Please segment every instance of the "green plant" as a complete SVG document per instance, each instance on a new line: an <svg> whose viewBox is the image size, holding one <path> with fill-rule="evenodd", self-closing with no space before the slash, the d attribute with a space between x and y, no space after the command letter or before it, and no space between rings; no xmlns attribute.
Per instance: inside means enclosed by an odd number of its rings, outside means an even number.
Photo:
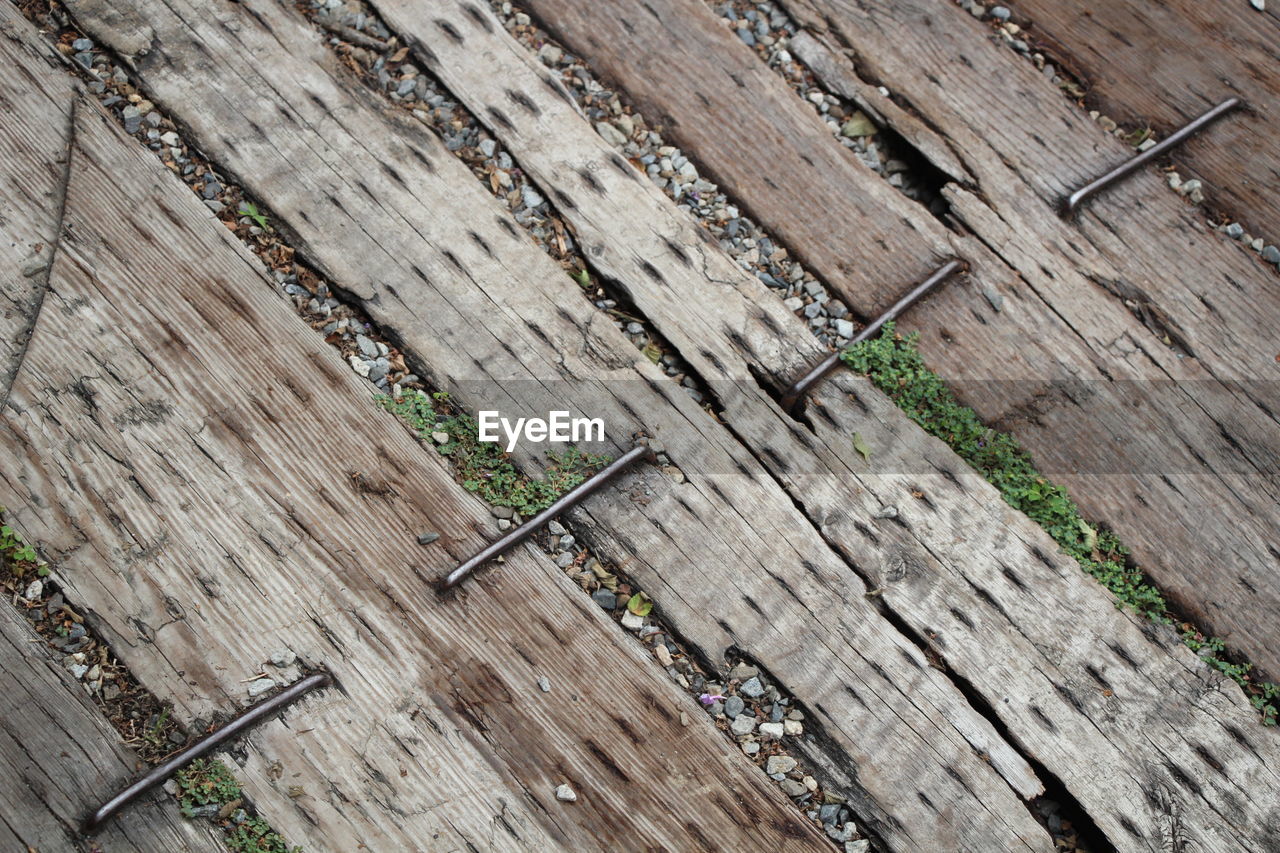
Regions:
<svg viewBox="0 0 1280 853"><path fill-rule="evenodd" d="M999 491L1005 501L1037 522L1080 567L1110 590L1120 604L1162 624L1174 621L1159 590L1127 559L1129 551L1115 535L1086 521L1064 488L1049 481L1037 471L1030 456L1012 435L988 428L973 410L961 404L941 378L927 367L917 347L918 335L900 336L888 322L881 335L846 349L840 357L854 371L865 375L922 428L945 442ZM1221 639L1207 637L1184 623L1182 639L1210 665L1241 685L1267 725L1275 725L1280 707L1280 686L1252 679L1252 664L1232 662Z"/></svg>
<svg viewBox="0 0 1280 853"><path fill-rule="evenodd" d="M257 817L246 817L243 821L232 828L226 838L227 847L235 853L295 853L302 849L298 847L290 848L282 836L271 828L267 822Z"/></svg>
<svg viewBox="0 0 1280 853"><path fill-rule="evenodd" d="M239 206L239 214L249 218L265 231L270 229L268 221L265 215L260 212L254 203L246 201L242 201Z"/></svg>
<svg viewBox="0 0 1280 853"><path fill-rule="evenodd" d="M454 462L455 474L463 486L493 505L513 508L523 516L534 514L549 505L564 492L579 484L610 461L607 456L583 453L572 447L562 453L547 452L549 462L542 478L521 474L498 444L478 440L478 424L470 415L453 411L446 392L438 392L429 396L421 392L409 392L397 398L379 394L378 401L383 407L397 415L427 443ZM448 441L438 442L434 436L441 433L447 435Z"/></svg>
<svg viewBox="0 0 1280 853"><path fill-rule="evenodd" d="M39 556L33 547L25 543L20 534L7 524L2 524L0 528L0 563L7 567L11 575L20 578L32 572L42 578L50 573L47 565ZM6 508L0 505L0 517L5 513Z"/></svg>
<svg viewBox="0 0 1280 853"><path fill-rule="evenodd" d="M241 798L241 787L225 764L217 760L196 759L180 771L175 777L178 788L177 796L184 816L192 817L195 807L215 804L220 806Z"/></svg>

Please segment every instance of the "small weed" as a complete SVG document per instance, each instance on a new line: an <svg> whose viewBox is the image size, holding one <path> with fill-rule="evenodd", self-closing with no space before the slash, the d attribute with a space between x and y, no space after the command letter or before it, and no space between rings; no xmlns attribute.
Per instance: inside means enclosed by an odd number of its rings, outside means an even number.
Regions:
<svg viewBox="0 0 1280 853"><path fill-rule="evenodd" d="M1105 585L1121 604L1159 623L1174 621L1161 594L1127 558L1129 551L1114 534L1086 522L1064 488L1050 482L1036 470L1031 458L1012 435L987 428L973 410L961 404L939 376L927 367L917 348L918 335L900 336L889 322L880 336L849 348L841 355L844 362L887 394L915 423L942 440L1000 491L1005 501L1037 522L1082 569ZM1222 640L1205 636L1184 623L1182 639L1210 665L1239 684L1262 715L1264 724L1275 725L1280 704L1280 686L1252 679L1252 664L1231 662Z"/></svg>
<svg viewBox="0 0 1280 853"><path fill-rule="evenodd" d="M265 231L270 229L268 221L265 215L260 212L254 203L246 201L242 201L239 206L239 214L249 218Z"/></svg>
<svg viewBox="0 0 1280 853"><path fill-rule="evenodd" d="M215 760L196 759L175 776L178 788L177 795L183 814L189 817L193 817L193 810L198 806L216 804L220 806L241 798L241 788L229 769L221 761Z"/></svg>
<svg viewBox="0 0 1280 853"><path fill-rule="evenodd" d="M295 853L302 849L298 847L290 848L282 836L271 828L267 822L257 817L247 817L244 821L237 825L230 831L225 840L228 847L234 853Z"/></svg>
<svg viewBox="0 0 1280 853"><path fill-rule="evenodd" d="M4 524L0 526L0 563L7 571L0 579L0 585L4 585L4 581L14 581L31 577L46 577L50 573L47 563L40 559L39 555L10 525ZM5 513L6 508L0 505L0 517Z"/></svg>
<svg viewBox="0 0 1280 853"><path fill-rule="evenodd" d="M226 831L225 842L229 850L235 853L299 853L300 847L290 848L282 837L261 817L241 813L237 805L243 798L241 787L227 766L219 760L196 759L175 776L178 789L177 795L182 813L188 817L195 817L195 808L212 805L225 810L229 805L234 814L239 814L239 821L220 816L216 819Z"/></svg>
<svg viewBox="0 0 1280 853"><path fill-rule="evenodd" d="M559 454L548 452L549 465L543 478L533 478L520 473L497 443L478 440L478 424L470 415L455 411L449 402L447 393L441 392L432 395L411 391L398 398L382 395L378 397L379 403L406 422L423 441L454 461L455 473L464 488L476 493L491 505L509 507L526 517L543 509L565 492L579 484L610 461L606 455L584 454L573 447ZM433 432L448 434L448 442L438 443L432 436Z"/></svg>

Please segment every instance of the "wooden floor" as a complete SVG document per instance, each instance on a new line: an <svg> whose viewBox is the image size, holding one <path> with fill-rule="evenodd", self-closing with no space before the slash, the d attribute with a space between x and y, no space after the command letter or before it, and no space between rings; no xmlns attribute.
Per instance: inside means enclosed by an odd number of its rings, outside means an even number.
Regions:
<svg viewBox="0 0 1280 853"><path fill-rule="evenodd" d="M557 81L484 7L394 0L373 4L431 73L492 130L573 227L595 271L613 282L714 393L722 417L712 418L621 334L435 135L384 105L342 66L292 5L260 0L212 6L192 0L67 0L78 26L122 57L135 81L214 163L269 205L301 257L347 293L433 383L465 407L526 414L561 408L605 418L614 454L640 432L661 440L681 477L641 466L569 516L576 534L646 589L675 634L712 667L739 653L756 661L805 708L807 734L793 749L841 791L880 850L1053 850L1029 802L1050 790L1074 803L1118 850L1263 850L1280 848L1280 745L1239 690L1162 628L1127 614L1038 528L863 379L834 374L802 424L778 409L773 393L826 355L806 325L596 134ZM452 600L437 599L428 581L495 535L491 513L372 399L368 387L285 303L263 268L188 189L118 127L7 0L0 0L0 52L14 72L0 82L0 183L6 202L0 276L0 500L138 679L187 723L246 703L244 681L280 646L333 673L337 683L254 732L230 760L262 815L306 850L833 849L824 836L635 642L535 547L519 549ZM1179 604L1275 673L1277 440L1274 353L1258 354L1256 319L1280 315L1274 271L1204 227L1203 218L1145 172L1091 205L1077 224L1056 217L1057 198L1126 154L1021 58L989 42L983 25L948 2L800 0L786 7L813 30L797 43L829 89L864 93L871 78L910 101L881 110L947 176L952 228L860 166L832 140L813 112L699 1L531 0L532 11L646 111L665 116L673 137L862 316L869 317L949 256L970 262L971 280L916 309L925 355L987 419L1012 430L1091 513L1119 532ZM49 716L0 737L0 761L42 770L10 775L0 830L39 850L75 848L74 818L128 774L128 753L75 687L24 645L21 624L3 612L0 677ZM211 849L217 843L150 803L116 827L123 850ZM58 761L28 750L41 726L84 749ZM546 464L535 447L513 454L527 471ZM856 431L876 449L867 459L849 441ZM102 778L76 777L78 761L91 761Z"/></svg>

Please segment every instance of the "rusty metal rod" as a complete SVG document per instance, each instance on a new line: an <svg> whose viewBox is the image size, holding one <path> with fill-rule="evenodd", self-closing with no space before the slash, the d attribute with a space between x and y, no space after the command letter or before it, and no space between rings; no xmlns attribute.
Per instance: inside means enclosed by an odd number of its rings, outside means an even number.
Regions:
<svg viewBox="0 0 1280 853"><path fill-rule="evenodd" d="M274 696L249 708L241 715L155 767L97 809L84 823L83 829L88 835L97 832L106 821L148 790L163 783L188 763L213 751L222 744L236 737L299 699L305 694L330 682L329 673L317 673L302 678Z"/></svg>
<svg viewBox="0 0 1280 853"><path fill-rule="evenodd" d="M1241 105L1240 99L1232 97L1225 100L1147 150L1136 155L1073 193L1065 199L1061 209L1062 217L1069 218L1074 215L1085 200L1184 142L1188 138L1227 113Z"/></svg>
<svg viewBox="0 0 1280 853"><path fill-rule="evenodd" d="M529 537L534 531L564 512L572 508L642 457L654 457L653 453L647 446L638 445L577 486L567 492L545 509L459 565L438 584L438 590L442 593L453 588L483 564L509 550Z"/></svg>
<svg viewBox="0 0 1280 853"><path fill-rule="evenodd" d="M886 324L899 316L930 291L965 266L960 260L952 260L940 267L925 280L864 328L852 339L850 345L861 343L874 335ZM808 390L840 364L841 351L832 354L789 388L780 402L786 412L794 412L797 401L806 394Z"/></svg>

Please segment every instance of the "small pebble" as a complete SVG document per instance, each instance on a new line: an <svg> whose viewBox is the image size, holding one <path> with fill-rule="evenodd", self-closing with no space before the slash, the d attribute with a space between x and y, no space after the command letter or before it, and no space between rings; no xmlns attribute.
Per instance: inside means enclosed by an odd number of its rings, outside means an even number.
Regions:
<svg viewBox="0 0 1280 853"><path fill-rule="evenodd" d="M795 769L798 763L794 758L784 755L774 755L769 758L766 764L766 772L770 775L785 774L790 772Z"/></svg>
<svg viewBox="0 0 1280 853"><path fill-rule="evenodd" d="M437 541L440 537L438 533L434 532L426 532L418 534L417 539L418 545L428 545Z"/></svg>
<svg viewBox="0 0 1280 853"><path fill-rule="evenodd" d="M757 698L763 694L764 690L763 686L757 677L751 677L740 686L739 690L742 694L752 698Z"/></svg>
<svg viewBox="0 0 1280 853"><path fill-rule="evenodd" d="M1263 259L1272 264L1280 264L1280 250L1274 245L1267 245L1262 250L1261 255Z"/></svg>
<svg viewBox="0 0 1280 853"><path fill-rule="evenodd" d="M782 740L784 733L784 724L770 722L761 724L759 728L760 732L763 737L771 738L775 740Z"/></svg>
<svg viewBox="0 0 1280 853"><path fill-rule="evenodd" d="M272 653L270 659L271 664L277 667L286 667L292 665L297 659L297 655L291 650L287 648L281 648Z"/></svg>
<svg viewBox="0 0 1280 853"><path fill-rule="evenodd" d="M555 790L556 799L562 802L575 802L577 798L576 792L567 784L560 784Z"/></svg>
<svg viewBox="0 0 1280 853"><path fill-rule="evenodd" d="M259 696L271 690L276 686L273 679L264 677L254 680L247 685L248 696L251 698Z"/></svg>
<svg viewBox="0 0 1280 853"><path fill-rule="evenodd" d="M537 684L540 690L545 693L549 693L551 690L551 684L548 678L544 677L539 677L537 680Z"/></svg>

